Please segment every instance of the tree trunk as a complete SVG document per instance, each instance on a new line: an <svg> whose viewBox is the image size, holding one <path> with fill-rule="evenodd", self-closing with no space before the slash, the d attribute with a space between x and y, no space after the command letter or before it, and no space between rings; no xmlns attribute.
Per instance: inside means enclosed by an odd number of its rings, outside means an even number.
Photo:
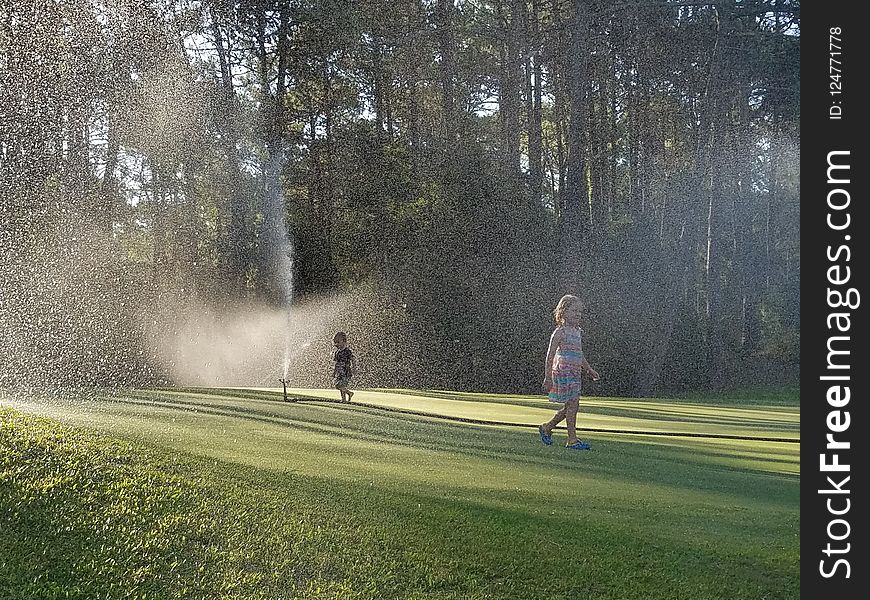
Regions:
<svg viewBox="0 0 870 600"><path fill-rule="evenodd" d="M419 191L422 187L423 147L423 115L421 109L423 102L422 86L422 75L423 69L420 54L415 47L423 35L420 33L413 33L407 49L408 63L407 74L408 98L408 133L407 138L410 149L411 184L407 196L412 200L419 197ZM424 12L419 1L415 0L413 4L413 9L409 19L409 28L413 31L423 30L425 21Z"/></svg>
<svg viewBox="0 0 870 600"><path fill-rule="evenodd" d="M452 140L456 131L456 114L454 84L456 76L454 52L453 26L452 22L453 4L452 0L437 0L435 11L436 36L438 49L441 56L439 72L441 86L442 124L442 134L445 140Z"/></svg>
<svg viewBox="0 0 870 600"><path fill-rule="evenodd" d="M615 82L611 80L608 84L608 88L610 92L609 107L609 133L608 138L609 152L608 157L609 173L607 205L608 221L609 226L613 224L614 212L614 204L616 200L617 186L617 154L618 130L617 89Z"/></svg>
<svg viewBox="0 0 870 600"><path fill-rule="evenodd" d="M372 42L371 54L373 69L372 77L373 83L373 92L376 132L379 140L383 141L386 136L385 131L387 119L386 113L385 88L385 79L383 71L382 49L382 45L380 40L376 38Z"/></svg>
<svg viewBox="0 0 870 600"><path fill-rule="evenodd" d="M586 95L588 87L587 76L587 44L588 22L585 5L578 0L575 4L575 11L571 21L571 34L569 38L568 85L570 116L568 135L567 179L563 210L559 225L559 236L561 256L560 273L565 289L579 291L579 277L581 253L588 223L588 188L586 180Z"/></svg>
<svg viewBox="0 0 870 600"><path fill-rule="evenodd" d="M215 12L211 12L212 28L221 79L221 127L224 133L221 137L223 142L224 166L220 184L221 192L218 208L219 253L221 264L219 271L228 284L224 286L219 286L230 299L243 297L244 289L245 258L243 248L245 237L245 209L238 188L240 170L237 157L236 145L239 138L237 126L238 118L238 102L233 85L229 38L222 35Z"/></svg>
<svg viewBox="0 0 870 600"><path fill-rule="evenodd" d="M692 226L693 215L682 215L683 222L678 239L675 245L676 249L670 260L665 260L670 265L665 287L660 296L665 300L661 303L662 313L655 330L650 332L651 342L648 354L639 371L633 395L640 397L651 397L657 394L662 375L662 371L671 350L671 341L675 325L681 309L685 306L685 293L688 285L687 274L692 268L692 261L698 242L696 234L697 229Z"/></svg>
<svg viewBox="0 0 870 600"><path fill-rule="evenodd" d="M509 17L503 15L505 41L501 53L502 58L501 67L499 107L502 129L502 153L504 174L514 194L519 189L520 173L520 65L519 57L522 46L522 25L524 8L521 1L511 0L510 13ZM498 8L501 12L501 2Z"/></svg>
<svg viewBox="0 0 870 600"><path fill-rule="evenodd" d="M105 234L111 234L115 216L115 207L117 200L117 192L118 182L114 175L118 164L118 155L120 148L117 129L116 116L110 109L106 114L107 128L107 151L105 168L100 187L100 207L98 217L100 228Z"/></svg>
<svg viewBox="0 0 870 600"><path fill-rule="evenodd" d="M606 147L607 143L606 139L608 123L607 112L607 104L604 83L605 79L599 70L599 79L600 83L594 101L590 101L590 128L592 139L591 145L592 158L590 165L592 188L591 221L590 232L591 230L590 242L597 247L606 233L608 217L606 199ZM595 68L601 69L602 65L598 63Z"/></svg>
<svg viewBox="0 0 870 600"><path fill-rule="evenodd" d="M526 65L528 130L529 174L530 199L534 206L540 205L542 198L543 177L542 154L543 150L542 119L542 64L539 48L539 28L540 0L532 0L532 8L531 13L526 20L528 34L527 55Z"/></svg>

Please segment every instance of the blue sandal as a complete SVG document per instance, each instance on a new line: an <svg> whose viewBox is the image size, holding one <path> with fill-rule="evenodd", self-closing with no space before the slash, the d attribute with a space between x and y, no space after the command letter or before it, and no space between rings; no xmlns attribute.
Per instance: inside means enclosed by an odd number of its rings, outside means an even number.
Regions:
<svg viewBox="0 0 870 600"><path fill-rule="evenodd" d="M585 442L579 440L571 445L565 445L566 449L585 450L591 450L591 445Z"/></svg>
<svg viewBox="0 0 870 600"><path fill-rule="evenodd" d="M541 441L546 445L552 445L553 441L552 439L552 435L546 433L542 424L539 428L539 433Z"/></svg>

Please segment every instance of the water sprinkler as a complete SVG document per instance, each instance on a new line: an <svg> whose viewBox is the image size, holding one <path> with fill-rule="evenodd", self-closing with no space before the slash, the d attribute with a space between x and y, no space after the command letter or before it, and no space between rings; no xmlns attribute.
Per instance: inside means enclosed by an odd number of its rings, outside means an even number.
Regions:
<svg viewBox="0 0 870 600"><path fill-rule="evenodd" d="M285 402L288 402L287 389L287 382L285 379L281 378L278 380L282 383L283 389L283 397Z"/></svg>

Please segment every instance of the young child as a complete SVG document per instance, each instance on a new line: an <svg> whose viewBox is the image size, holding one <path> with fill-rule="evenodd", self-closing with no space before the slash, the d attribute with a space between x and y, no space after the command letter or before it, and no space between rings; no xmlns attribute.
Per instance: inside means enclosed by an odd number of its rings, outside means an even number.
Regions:
<svg viewBox="0 0 870 600"><path fill-rule="evenodd" d="M563 295L553 312L557 326L551 336L545 366L543 388L548 394L549 400L563 405L548 422L539 426L539 433L542 442L547 445L552 444L552 431L564 418L566 422L568 437L565 448L583 450L592 448L589 444L578 439L576 433L576 419L579 408L582 372L586 372L595 380L599 380L599 374L590 366L583 353L582 346L582 331L579 326L583 305L578 297L571 295Z"/></svg>
<svg viewBox="0 0 870 600"><path fill-rule="evenodd" d="M333 352L334 367L333 374L334 386L341 392L341 402L350 402L354 393L348 389L351 377L356 369L356 360L355 356L347 342L347 333L340 331L334 335L333 340L336 349Z"/></svg>

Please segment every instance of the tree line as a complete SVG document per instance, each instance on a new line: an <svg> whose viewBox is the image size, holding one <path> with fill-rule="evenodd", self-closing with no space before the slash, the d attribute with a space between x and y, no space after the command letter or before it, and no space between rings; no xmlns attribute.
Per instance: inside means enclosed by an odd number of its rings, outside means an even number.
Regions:
<svg viewBox="0 0 870 600"><path fill-rule="evenodd" d="M3 283L7 382L36 374L92 383L154 383L166 377L147 350L148 328L161 326L141 316L164 299L195 298L214 307L298 303L349 290L365 290L365 303L354 318L364 353L373 356L366 377L370 386L530 391L539 385L553 307L562 293L577 293L586 301L585 333L591 361L605 374L608 393L656 393L797 380L799 331L799 2L791 0L492 0L149 0L67 1L23 0L0 7L0 244L7 258Z"/></svg>

